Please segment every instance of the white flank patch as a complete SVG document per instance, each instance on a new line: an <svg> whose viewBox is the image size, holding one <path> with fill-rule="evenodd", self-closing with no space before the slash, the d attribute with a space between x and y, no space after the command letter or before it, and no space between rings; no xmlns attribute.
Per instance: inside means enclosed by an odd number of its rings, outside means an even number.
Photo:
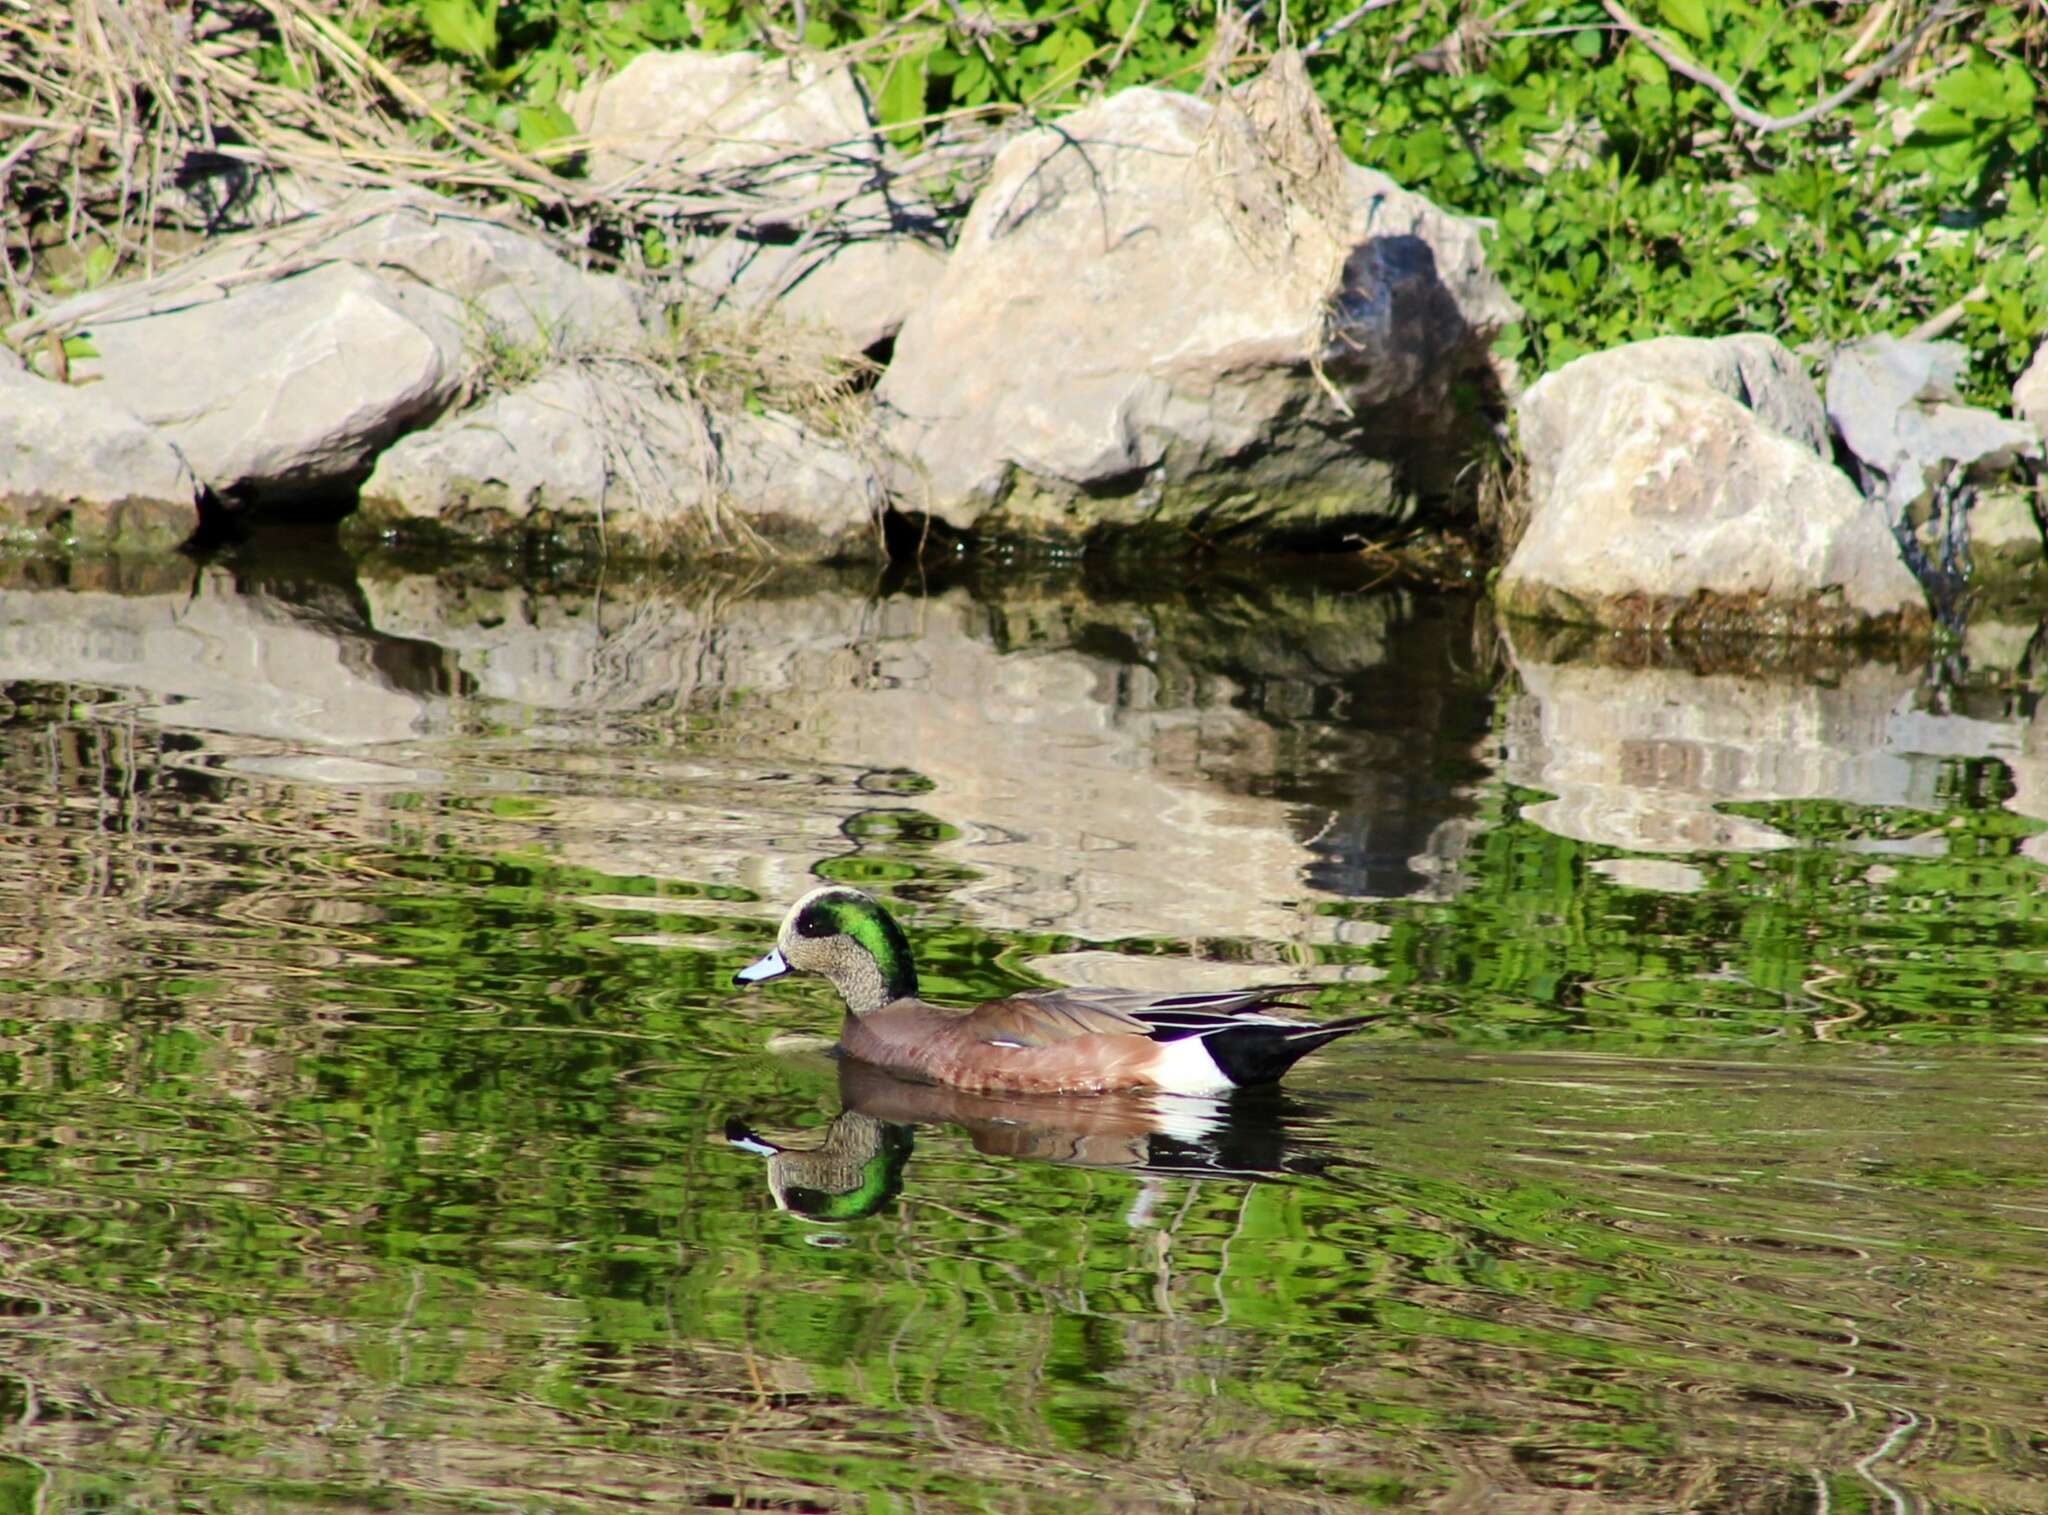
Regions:
<svg viewBox="0 0 2048 1515"><path fill-rule="evenodd" d="M1195 1095L1214 1095L1229 1092L1236 1087L1222 1072L1208 1051L1203 1036L1195 1035L1160 1044L1160 1054L1147 1071L1159 1089L1168 1093Z"/></svg>

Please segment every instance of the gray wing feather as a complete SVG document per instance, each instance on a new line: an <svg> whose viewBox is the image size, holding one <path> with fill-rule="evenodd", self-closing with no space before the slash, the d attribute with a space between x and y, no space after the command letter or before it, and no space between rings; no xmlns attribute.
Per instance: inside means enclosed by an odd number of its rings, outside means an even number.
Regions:
<svg viewBox="0 0 2048 1515"><path fill-rule="evenodd" d="M1312 991L1313 985L1287 984L1261 988L1162 995L1144 991L1107 988L1069 988L1017 995L1013 1000L1028 1005L1034 1018L1075 1035L1104 1030L1105 1019L1134 1032L1167 1041L1250 1023L1285 1025L1303 1024L1287 1017L1264 1013L1271 1007L1294 1008L1284 1000L1287 995Z"/></svg>

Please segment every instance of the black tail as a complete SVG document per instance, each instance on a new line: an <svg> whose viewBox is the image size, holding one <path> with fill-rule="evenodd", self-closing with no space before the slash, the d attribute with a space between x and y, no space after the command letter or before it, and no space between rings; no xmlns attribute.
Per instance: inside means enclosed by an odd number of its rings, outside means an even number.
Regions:
<svg viewBox="0 0 2048 1515"><path fill-rule="evenodd" d="M1278 1081L1297 1061L1332 1041L1369 1023L1375 1017L1355 1016L1316 1025L1286 1026L1252 1023L1233 1026L1205 1035L1202 1043L1222 1073L1240 1088Z"/></svg>

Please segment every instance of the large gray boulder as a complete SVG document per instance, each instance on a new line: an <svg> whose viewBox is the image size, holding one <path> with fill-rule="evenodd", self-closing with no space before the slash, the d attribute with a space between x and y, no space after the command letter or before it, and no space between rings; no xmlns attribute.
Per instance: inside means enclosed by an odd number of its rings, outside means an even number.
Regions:
<svg viewBox="0 0 2048 1515"><path fill-rule="evenodd" d="M1800 359L1774 337L1757 332L1710 339L1674 336L1646 340L1587 355L1546 376L1518 408L1522 450L1532 489L1537 495L1549 492L1548 472L1569 445L1576 416L1594 404L1602 391L1617 383L1657 382L1718 392L1746 407L1767 430L1800 444L1820 458L1832 457L1827 412Z"/></svg>
<svg viewBox="0 0 2048 1515"><path fill-rule="evenodd" d="M79 548L125 552L171 550L196 529L198 484L181 454L165 437L114 403L96 387L78 388L48 381L0 362L0 545L45 549Z"/></svg>
<svg viewBox="0 0 2048 1515"><path fill-rule="evenodd" d="M403 430L439 412L460 387L461 371L378 277L350 264L327 264L298 275L239 287L229 297L163 310L132 319L93 321L88 334L97 354L74 367L106 401L126 409L173 441L203 481L234 499L257 501L332 488L360 478L379 449Z"/></svg>
<svg viewBox="0 0 2048 1515"><path fill-rule="evenodd" d="M618 276L587 271L558 252L537 234L498 223L474 209L418 191L382 191L352 195L329 208L259 232L232 237L152 279L78 295L37 316L34 328L68 333L96 332L106 325L134 323L201 304L232 301L271 281L334 263L352 264L377 277L408 315L433 335L453 372L484 359L491 349L610 350L637 345L646 322L633 286Z"/></svg>
<svg viewBox="0 0 2048 1515"><path fill-rule="evenodd" d="M589 179L605 193L662 191L725 201L735 196L786 208L861 179L881 157L881 147L857 82L849 68L802 58L682 50L639 53L617 74L571 95L564 104L590 142Z"/></svg>
<svg viewBox="0 0 2048 1515"><path fill-rule="evenodd" d="M1015 140L998 157L935 290L905 324L878 393L886 442L911 465L899 485L905 504L963 530L1069 542L1146 532L1177 542L1328 536L1410 513L1415 492L1447 488L1470 446L1469 421L1448 398L1455 381L1486 372L1489 341L1518 312L1484 266L1477 230L1378 174L1344 160L1295 64L1285 58L1265 79L1217 107L1183 94L1135 88Z"/></svg>
<svg viewBox="0 0 2048 1515"><path fill-rule="evenodd" d="M894 335L943 267L930 204L890 180L883 143L856 78L848 68L753 53L643 52L616 75L571 96L567 107L591 142L590 174L607 196L647 199L668 218L701 228L675 247L684 280L715 305L775 305L783 315L827 327L851 350L864 350Z"/></svg>
<svg viewBox="0 0 2048 1515"><path fill-rule="evenodd" d="M1797 441L1700 376L1702 367L1654 379L1657 364L1602 353L1567 366L1530 387L1517 409L1528 450L1530 523L1496 586L1500 604L1512 614L1632 629L1730 630L1825 637L1924 629L1928 615L1920 586L1905 566L1881 510L1865 502L1848 479L1816 452L1802 423Z"/></svg>
<svg viewBox="0 0 2048 1515"><path fill-rule="evenodd" d="M1885 500L1895 521L1911 521L1937 487L1957 473L1986 480L2008 471L2020 457L2042 457L2043 440L2034 426L1958 402L1958 384L1969 355L1960 343L1907 341L1880 334L1839 351L1830 368L1827 386L1828 413L1835 429L1864 472L1867 491Z"/></svg>
<svg viewBox="0 0 2048 1515"><path fill-rule="evenodd" d="M37 317L38 329L86 335L96 354L74 363L74 375L173 438L204 482L235 502L257 504L353 487L389 440L436 417L500 365L537 367L562 351L638 349L645 337L639 306L625 281L581 270L539 240L428 196L380 193L265 234L240 237L153 280L80 296Z"/></svg>
<svg viewBox="0 0 2048 1515"><path fill-rule="evenodd" d="M775 413L720 416L673 392L657 373L639 363L613 362L566 367L389 447L364 485L348 530L365 537L455 541L502 548L526 544L626 558L653 558L722 553L818 560L876 554L879 482L857 453Z"/></svg>

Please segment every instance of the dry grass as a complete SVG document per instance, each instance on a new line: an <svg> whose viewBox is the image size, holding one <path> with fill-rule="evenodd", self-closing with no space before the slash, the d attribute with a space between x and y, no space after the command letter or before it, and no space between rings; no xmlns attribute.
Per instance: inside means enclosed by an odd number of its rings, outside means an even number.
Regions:
<svg viewBox="0 0 2048 1515"><path fill-rule="evenodd" d="M304 0L193 0L185 8L144 0L72 0L67 12L37 0L0 0L0 282L15 322L82 285L153 273L197 241L229 227L263 223L262 196L290 176L333 188L422 188L464 199L552 238L559 249L586 261L636 262L643 230L708 222L741 227L793 213L775 181L844 161L846 143L698 172L686 163L597 183L568 171L593 144L573 135L531 154L512 137L459 115L431 86L396 72L350 36L351 10ZM911 158L883 157L877 171L898 182L972 173L994 150L986 119L934 123L933 145ZM809 223L831 222L855 200L872 197L873 176L842 176L799 210ZM903 37L884 35L820 62L848 61L857 52L901 45ZM274 83L281 55L294 83Z"/></svg>

